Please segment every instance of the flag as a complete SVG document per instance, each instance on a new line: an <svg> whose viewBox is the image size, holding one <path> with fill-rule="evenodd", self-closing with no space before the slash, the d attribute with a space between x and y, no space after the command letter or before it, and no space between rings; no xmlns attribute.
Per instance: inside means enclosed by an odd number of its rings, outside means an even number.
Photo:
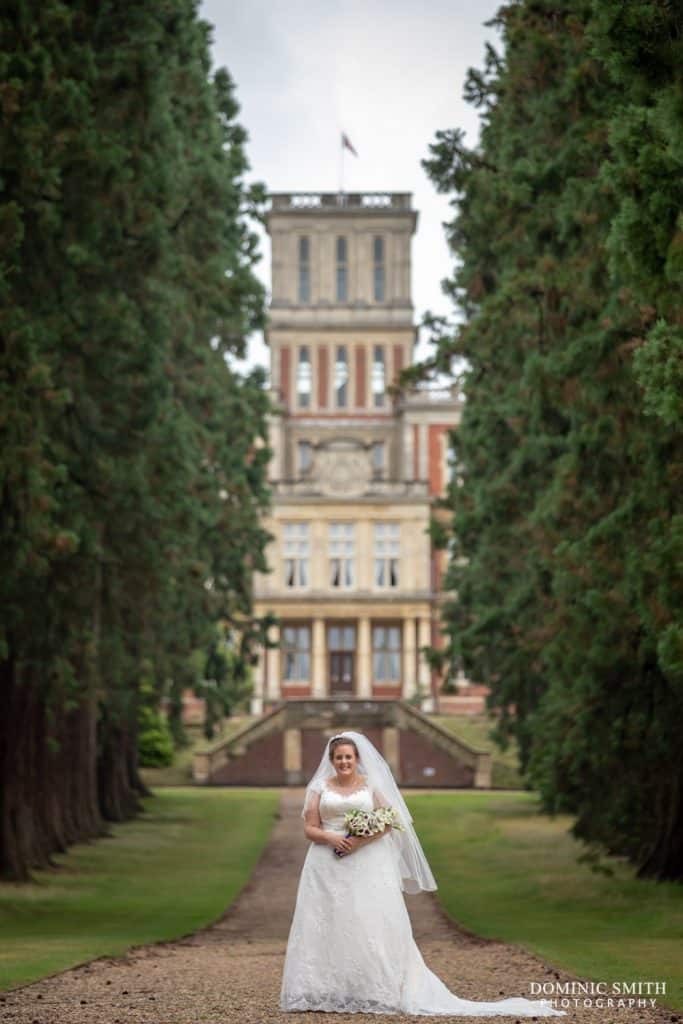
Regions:
<svg viewBox="0 0 683 1024"><path fill-rule="evenodd" d="M342 147L345 147L351 151L353 155L358 156L356 151L346 134L342 132L341 141L342 139Z"/></svg>

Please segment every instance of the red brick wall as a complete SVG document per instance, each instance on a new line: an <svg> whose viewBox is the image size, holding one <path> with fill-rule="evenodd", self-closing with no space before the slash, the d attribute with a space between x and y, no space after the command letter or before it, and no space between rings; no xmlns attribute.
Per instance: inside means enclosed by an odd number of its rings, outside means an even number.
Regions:
<svg viewBox="0 0 683 1024"><path fill-rule="evenodd" d="M402 694L402 689L401 685L375 684L377 685L373 685L372 694L372 699L400 699Z"/></svg>
<svg viewBox="0 0 683 1024"><path fill-rule="evenodd" d="M327 400L328 390L329 368L328 351L327 347L321 346L318 353L318 406L321 408L326 408L328 403Z"/></svg>
<svg viewBox="0 0 683 1024"><path fill-rule="evenodd" d="M252 743L243 756L233 760L215 773L212 780L213 784L252 785L282 785L284 781L284 731L278 730Z"/></svg>
<svg viewBox="0 0 683 1024"><path fill-rule="evenodd" d="M412 730L405 730L400 733L400 785L413 787L456 786L469 787L473 785L474 770L454 760L444 751L434 746L420 734ZM427 767L436 769L433 775L425 775L423 771Z"/></svg>
<svg viewBox="0 0 683 1024"><path fill-rule="evenodd" d="M359 346L355 348L356 356L356 376L355 380L356 394L356 405L363 408L366 404L366 348Z"/></svg>
<svg viewBox="0 0 683 1024"><path fill-rule="evenodd" d="M311 686L307 684L295 684L284 681L282 683L282 694L283 698L307 698L311 696Z"/></svg>
<svg viewBox="0 0 683 1024"><path fill-rule="evenodd" d="M291 404L291 352L289 346L282 346L280 350L280 387L285 406L289 408Z"/></svg>

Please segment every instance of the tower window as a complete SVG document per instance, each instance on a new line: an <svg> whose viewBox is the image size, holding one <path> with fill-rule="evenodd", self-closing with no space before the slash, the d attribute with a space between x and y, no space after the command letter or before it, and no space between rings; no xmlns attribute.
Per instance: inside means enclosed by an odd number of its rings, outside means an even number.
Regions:
<svg viewBox="0 0 683 1024"><path fill-rule="evenodd" d="M299 286L298 290L300 302L310 302L310 239L306 236L299 237L299 281L298 279Z"/></svg>
<svg viewBox="0 0 683 1024"><path fill-rule="evenodd" d="M375 301L384 301L385 293L385 268L384 239L380 236L375 236L373 240L373 288Z"/></svg>
<svg viewBox="0 0 683 1024"><path fill-rule="evenodd" d="M347 350L346 346L337 346L335 366L335 387L336 405L339 407L346 407L348 400L348 379L349 375Z"/></svg>
<svg viewBox="0 0 683 1024"><path fill-rule="evenodd" d="M385 398L385 371L384 350L382 346L374 346L373 351L372 380L373 403L375 407L383 407Z"/></svg>
<svg viewBox="0 0 683 1024"><path fill-rule="evenodd" d="M312 463L312 450L311 443L307 441L298 441L298 471L300 476L304 475L310 470Z"/></svg>
<svg viewBox="0 0 683 1024"><path fill-rule="evenodd" d="M297 371L297 399L299 407L304 408L310 407L312 383L312 374L310 358L310 354L308 346L301 346L299 349Z"/></svg>
<svg viewBox="0 0 683 1024"><path fill-rule="evenodd" d="M344 302L348 300L348 270L347 247L347 239L344 237L338 237L336 241L336 293L337 301Z"/></svg>
<svg viewBox="0 0 683 1024"><path fill-rule="evenodd" d="M373 470L376 477L382 477L385 469L385 442L374 442L372 450Z"/></svg>

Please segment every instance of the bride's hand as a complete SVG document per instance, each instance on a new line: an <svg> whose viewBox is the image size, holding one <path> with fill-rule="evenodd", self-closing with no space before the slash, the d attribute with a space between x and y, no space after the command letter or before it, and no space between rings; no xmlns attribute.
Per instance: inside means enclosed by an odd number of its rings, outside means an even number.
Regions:
<svg viewBox="0 0 683 1024"><path fill-rule="evenodd" d="M342 855L347 855L354 852L356 850L362 845L361 838L356 836L346 838L336 845L342 850Z"/></svg>
<svg viewBox="0 0 683 1024"><path fill-rule="evenodd" d="M349 852L353 849L352 840L353 837L346 837L334 835L329 844L336 850L344 854Z"/></svg>

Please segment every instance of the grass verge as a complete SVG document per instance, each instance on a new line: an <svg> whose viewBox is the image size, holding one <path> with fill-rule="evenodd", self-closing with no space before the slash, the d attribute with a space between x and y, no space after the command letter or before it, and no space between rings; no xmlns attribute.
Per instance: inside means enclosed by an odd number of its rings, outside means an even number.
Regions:
<svg viewBox="0 0 683 1024"><path fill-rule="evenodd" d="M123 954L130 946L178 938L218 919L244 886L271 832L279 801L278 790L258 790L167 788L144 800L144 813L132 821L111 826L112 837L72 846L66 854L56 856L57 868L37 871L31 884L0 883L0 991L12 988L100 956Z"/></svg>
<svg viewBox="0 0 683 1024"><path fill-rule="evenodd" d="M440 888L436 894L451 918L478 935L515 943L582 978L597 981L665 981L666 995L657 997L658 1005L683 1010L683 886L636 879L631 866L613 858L601 862L615 872L609 877L576 860L584 847L567 832L572 820L564 815L552 820L536 813L537 799L533 793L464 793L410 794L409 800L416 827Z"/></svg>

